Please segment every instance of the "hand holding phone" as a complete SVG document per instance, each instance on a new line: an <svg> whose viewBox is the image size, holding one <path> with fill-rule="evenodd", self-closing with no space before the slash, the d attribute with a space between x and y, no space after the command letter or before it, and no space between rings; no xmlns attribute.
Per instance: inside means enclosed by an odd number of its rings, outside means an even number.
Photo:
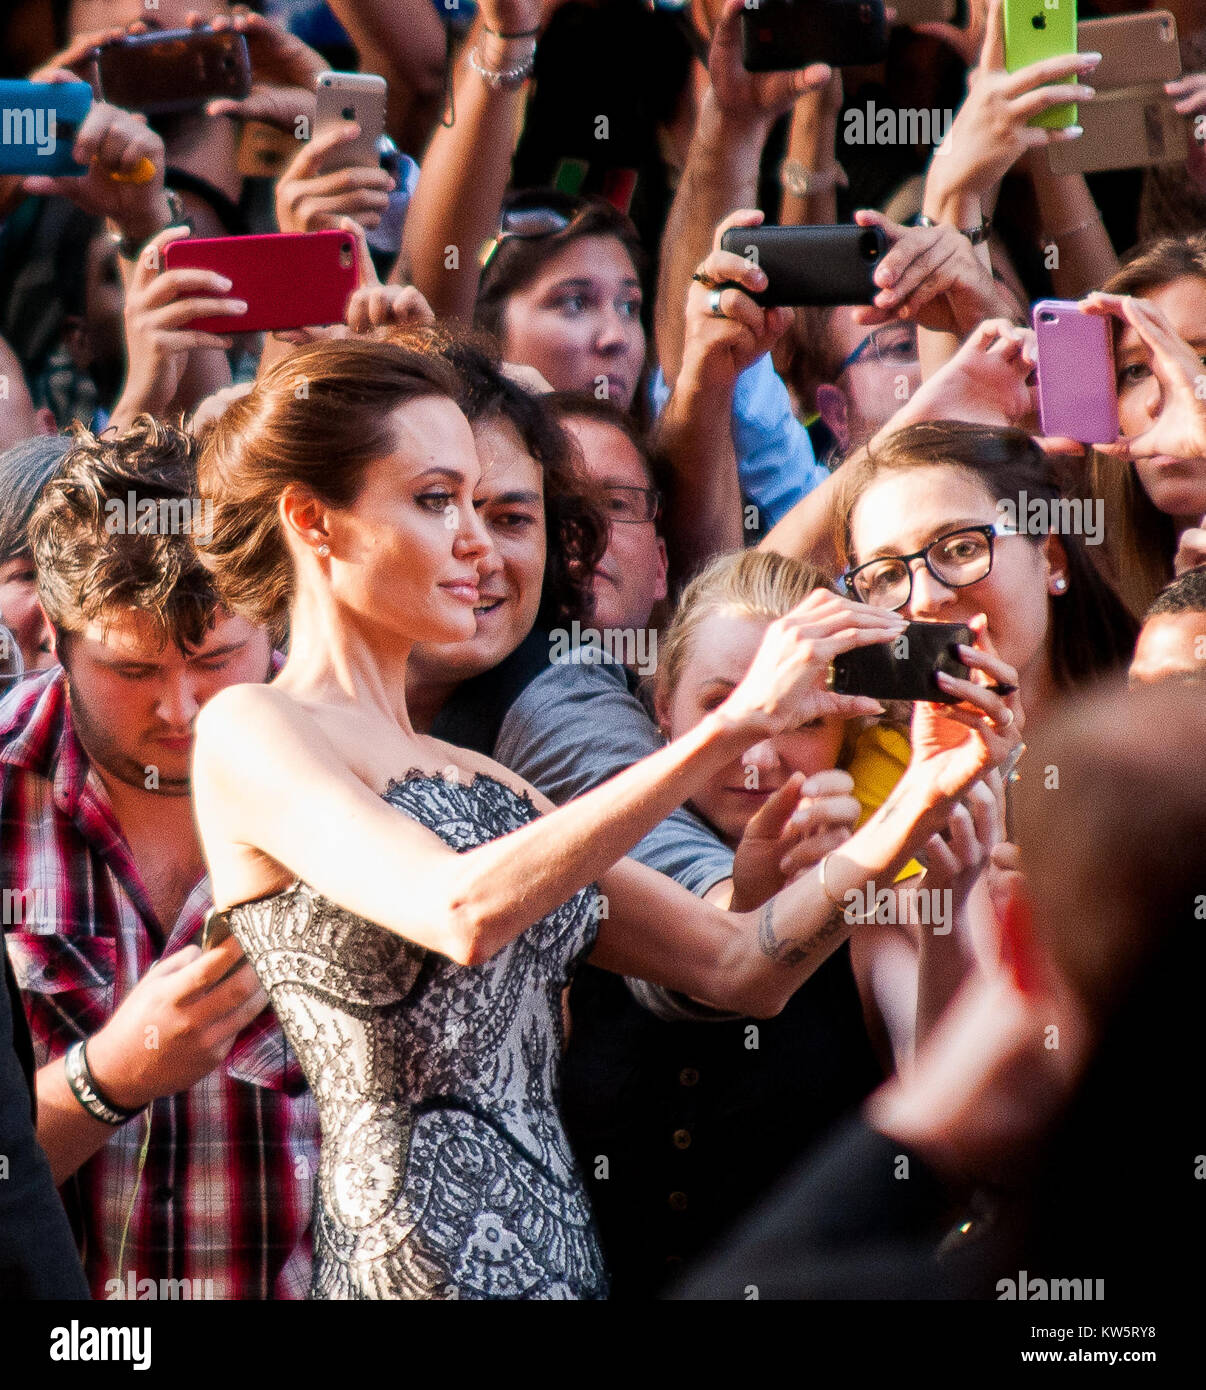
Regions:
<svg viewBox="0 0 1206 1390"><path fill-rule="evenodd" d="M245 316L199 317L182 326L195 331L220 334L283 330L343 322L347 303L357 284L356 240L347 231L320 231L311 233L267 235L173 241L164 251L163 262L167 270L198 268L216 272L230 282L230 295L248 304Z"/></svg>
<svg viewBox="0 0 1206 1390"><path fill-rule="evenodd" d="M1064 57L1077 53L1077 15L1076 0L1005 0L1004 17L1005 68L1011 73L1047 59ZM1076 103L1067 103L1038 111L1029 122L1033 126L1058 129L1074 127L1077 121ZM1072 83L1074 78L1070 76L1058 79L1065 83Z"/></svg>
<svg viewBox="0 0 1206 1390"><path fill-rule="evenodd" d="M245 35L229 29L195 28L128 34L101 45L97 51L96 69L103 100L126 109L153 115L196 109L216 97L242 101L251 91L251 64Z"/></svg>
<svg viewBox="0 0 1206 1390"><path fill-rule="evenodd" d="M874 64L886 55L889 35L884 0L751 0L742 16L742 63L749 72L797 70L817 61L835 67Z"/></svg>
<svg viewBox="0 0 1206 1390"><path fill-rule="evenodd" d="M940 671L964 680L970 679L971 671L954 650L957 644L972 646L976 637L966 624L934 622L910 622L899 636L884 644L855 648L839 655L832 661L827 687L836 693L871 697L880 700L924 701L949 704L959 703L961 697L943 690L935 678Z"/></svg>

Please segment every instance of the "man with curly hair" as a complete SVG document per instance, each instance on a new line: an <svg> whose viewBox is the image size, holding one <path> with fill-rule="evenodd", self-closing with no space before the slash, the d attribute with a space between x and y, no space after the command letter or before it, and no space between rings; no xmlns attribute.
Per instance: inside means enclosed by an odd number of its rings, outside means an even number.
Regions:
<svg viewBox="0 0 1206 1390"><path fill-rule="evenodd" d="M304 1298L310 1282L310 1211L318 1132L311 1096L256 978L232 940L202 951L201 926L212 901L189 796L193 721L205 702L226 685L267 680L275 662L266 630L222 608L188 534L207 517L197 492L194 439L146 416L118 438L81 434L39 503L28 529L41 603L60 665L18 685L0 705L0 884L7 942L35 1042L39 1138L72 1219L94 1297Z"/></svg>

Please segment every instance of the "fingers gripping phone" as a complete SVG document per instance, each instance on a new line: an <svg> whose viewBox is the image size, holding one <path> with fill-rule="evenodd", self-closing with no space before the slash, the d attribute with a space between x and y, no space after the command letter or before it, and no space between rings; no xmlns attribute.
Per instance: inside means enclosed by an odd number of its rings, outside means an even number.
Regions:
<svg viewBox="0 0 1206 1390"><path fill-rule="evenodd" d="M86 82L42 83L20 80L2 80L0 84L0 174L18 175L74 176L87 174L89 168L76 162L72 153L76 137L92 105L93 93Z"/></svg>
<svg viewBox="0 0 1206 1390"><path fill-rule="evenodd" d="M807 305L870 305L879 289L872 279L876 267L889 248L883 229L842 225L766 226L729 229L722 238L722 249L735 253L760 267L768 277L768 287L750 296L763 307Z"/></svg>
<svg viewBox="0 0 1206 1390"><path fill-rule="evenodd" d="M1039 61L1077 52L1077 0L1004 0L1004 28L1006 69L1011 72ZM1028 125L1061 130L1076 124L1078 117L1076 103L1068 103L1050 108L1031 119ZM1074 84L1075 76L1065 80Z"/></svg>
<svg viewBox="0 0 1206 1390"><path fill-rule="evenodd" d="M373 74L328 71L319 75L316 82L316 115L314 132L316 136L334 124L353 120L360 128L361 133L355 140L341 144L327 155L323 164L324 173L351 167L378 167L380 162L379 145L385 126L387 86L385 79Z"/></svg>
<svg viewBox="0 0 1206 1390"><path fill-rule="evenodd" d="M1063 437L1087 444L1116 442L1120 428L1111 324L1107 318L1086 313L1073 301L1041 300L1032 309L1037 349L1037 384L1041 431L1047 437Z"/></svg>
<svg viewBox="0 0 1206 1390"><path fill-rule="evenodd" d="M971 679L971 671L958 657L955 651L956 644L974 645L973 631L964 624L936 622L910 622L900 636L888 642L855 648L834 657L827 687L838 694L866 696L881 700L922 701L947 704L959 703L960 697L942 690L934 678L939 670L963 680Z"/></svg>
<svg viewBox="0 0 1206 1390"><path fill-rule="evenodd" d="M217 272L232 282L230 297L243 299L249 307L245 315L199 318L187 324L190 329L219 334L231 334L308 327L343 322L347 302L358 282L355 239L347 232L335 230L296 234L278 234L174 241L163 250L164 269L200 268Z"/></svg>
<svg viewBox="0 0 1206 1390"><path fill-rule="evenodd" d="M251 63L245 36L238 32L182 29L123 36L99 47L95 64L103 100L126 109L153 115L194 109L215 98L244 99L251 90Z"/></svg>

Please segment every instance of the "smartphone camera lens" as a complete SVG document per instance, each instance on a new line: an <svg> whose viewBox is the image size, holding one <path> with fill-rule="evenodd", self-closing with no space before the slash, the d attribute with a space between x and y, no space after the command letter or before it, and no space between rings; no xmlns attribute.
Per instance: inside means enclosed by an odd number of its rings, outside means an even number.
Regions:
<svg viewBox="0 0 1206 1390"><path fill-rule="evenodd" d="M353 107L349 106L345 106L342 110L341 115L344 120L351 121L355 119L355 112Z"/></svg>
<svg viewBox="0 0 1206 1390"><path fill-rule="evenodd" d="M1040 322L1047 324L1052 324L1058 321L1057 315L1052 311L1048 310L1040 311L1039 318Z"/></svg>
<svg viewBox="0 0 1206 1390"><path fill-rule="evenodd" d="M866 230L859 240L860 252L864 259L870 261L877 260L879 253L879 243L874 231Z"/></svg>

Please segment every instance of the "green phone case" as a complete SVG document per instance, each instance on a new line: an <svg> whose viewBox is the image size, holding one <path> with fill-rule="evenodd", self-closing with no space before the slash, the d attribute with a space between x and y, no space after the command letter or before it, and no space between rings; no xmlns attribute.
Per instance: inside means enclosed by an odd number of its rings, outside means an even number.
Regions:
<svg viewBox="0 0 1206 1390"><path fill-rule="evenodd" d="M1005 0L1004 16L1006 67L1011 73L1040 60L1077 52L1077 0ZM1077 123L1077 107L1074 102L1054 107L1031 120L1029 125L1061 130ZM1074 83L1077 78L1071 77L1067 82Z"/></svg>

